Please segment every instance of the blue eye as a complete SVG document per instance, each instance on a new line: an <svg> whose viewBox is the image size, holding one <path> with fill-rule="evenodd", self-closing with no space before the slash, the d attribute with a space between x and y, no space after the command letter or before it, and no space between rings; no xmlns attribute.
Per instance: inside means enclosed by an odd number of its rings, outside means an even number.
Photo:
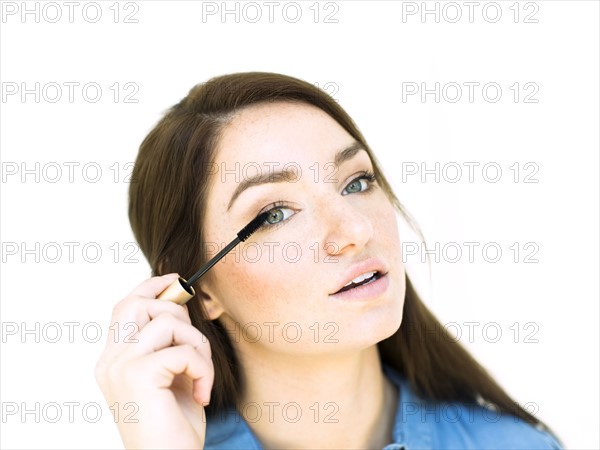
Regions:
<svg viewBox="0 0 600 450"><path fill-rule="evenodd" d="M371 172L367 171L364 171L361 176L358 177L351 181L342 192L343 195L347 195L349 193L356 193L368 191L372 188L372 183L374 183L376 179L375 175Z"/></svg>
<svg viewBox="0 0 600 450"><path fill-rule="evenodd" d="M280 201L270 205L271 209L266 210L269 214L265 222L264 227L269 227L277 225L282 223L288 219L292 214L293 210L291 208L287 207L285 202Z"/></svg>

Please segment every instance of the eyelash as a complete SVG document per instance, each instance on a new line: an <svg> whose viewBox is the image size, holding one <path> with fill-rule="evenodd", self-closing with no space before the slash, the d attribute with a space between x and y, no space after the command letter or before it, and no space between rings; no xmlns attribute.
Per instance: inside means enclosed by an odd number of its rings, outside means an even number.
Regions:
<svg viewBox="0 0 600 450"><path fill-rule="evenodd" d="M344 190L350 185L357 181L362 180L367 180L367 186L365 190L356 193L366 193L371 191L377 186L375 185L376 177L372 171L366 170L360 173L360 175L349 182L344 189ZM264 212L269 212L280 209L287 208L291 209L288 203L282 200L278 200L264 208L258 215ZM279 222L272 224L265 221L261 229L273 230L287 222L289 218L287 218Z"/></svg>
<svg viewBox="0 0 600 450"><path fill-rule="evenodd" d="M361 172L360 175L352 180L347 184L345 189L351 184L359 180L360 180L364 179L368 181L367 186L367 188L363 191L359 191L359 193L363 193L372 190L374 186L374 182L376 181L376 177L374 173L370 171L366 170Z"/></svg>

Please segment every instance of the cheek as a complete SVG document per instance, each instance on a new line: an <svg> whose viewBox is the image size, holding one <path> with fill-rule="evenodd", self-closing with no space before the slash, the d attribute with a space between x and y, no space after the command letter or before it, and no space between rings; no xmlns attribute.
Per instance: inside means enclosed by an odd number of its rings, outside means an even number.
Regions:
<svg viewBox="0 0 600 450"><path fill-rule="evenodd" d="M383 219L380 224L381 230L381 234L380 235L383 243L388 245L395 250L399 252L400 250L400 243L399 232L396 213L395 209L391 208L388 208L386 214L383 214Z"/></svg>
<svg viewBox="0 0 600 450"><path fill-rule="evenodd" d="M373 240L378 248L385 248L388 256L392 253L400 251L400 241L398 224L397 220L398 212L394 206L392 205L383 192L379 192L377 201L373 205L374 207L371 213L376 219L372 221L373 225Z"/></svg>
<svg viewBox="0 0 600 450"><path fill-rule="evenodd" d="M397 289L397 295L404 300L405 292L405 270L402 255L402 247L399 232L397 217L397 212L395 208L389 207L382 211L377 227L374 231L375 235L380 237L377 247L381 250L389 265L389 269L394 275L395 280L398 284Z"/></svg>
<svg viewBox="0 0 600 450"><path fill-rule="evenodd" d="M296 314L293 306L302 303L303 299L298 298L305 290L300 276L294 276L294 272L298 270L304 273L300 267L301 259L297 264L282 262L281 252L277 247L271 251L272 259L267 252L268 248L262 247L262 255L257 258L255 248L239 246L241 255L238 263L233 258L220 266L215 272L218 282L218 297L224 304L228 314L234 319L242 323L253 320L262 321L281 319L285 316Z"/></svg>

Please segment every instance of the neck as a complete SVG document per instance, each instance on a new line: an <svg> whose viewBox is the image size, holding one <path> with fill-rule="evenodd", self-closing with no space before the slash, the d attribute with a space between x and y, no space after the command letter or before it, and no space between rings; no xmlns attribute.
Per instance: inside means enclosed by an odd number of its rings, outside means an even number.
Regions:
<svg viewBox="0 0 600 450"><path fill-rule="evenodd" d="M244 379L244 390L238 409L264 448L294 448L298 449L319 448L381 448L391 442L397 399L397 390L383 374L376 344L368 348L351 354L302 357L286 355L259 354L255 351L241 352L240 361L243 367Z"/></svg>

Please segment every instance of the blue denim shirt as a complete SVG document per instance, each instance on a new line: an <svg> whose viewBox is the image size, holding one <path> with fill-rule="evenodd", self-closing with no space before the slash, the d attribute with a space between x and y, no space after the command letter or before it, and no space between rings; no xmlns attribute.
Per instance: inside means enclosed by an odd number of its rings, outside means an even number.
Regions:
<svg viewBox="0 0 600 450"><path fill-rule="evenodd" d="M399 394L398 407L395 414L395 424L393 430L393 440L382 450L453 449L561 449L559 443L549 434L513 416L507 415L500 416L493 410L479 406L467 405L459 403L432 403L424 401L411 390L407 381L390 367L384 366L384 373L398 388ZM205 449L262 449L261 444L252 432L248 425L237 411L232 410L228 413L207 419Z"/></svg>

